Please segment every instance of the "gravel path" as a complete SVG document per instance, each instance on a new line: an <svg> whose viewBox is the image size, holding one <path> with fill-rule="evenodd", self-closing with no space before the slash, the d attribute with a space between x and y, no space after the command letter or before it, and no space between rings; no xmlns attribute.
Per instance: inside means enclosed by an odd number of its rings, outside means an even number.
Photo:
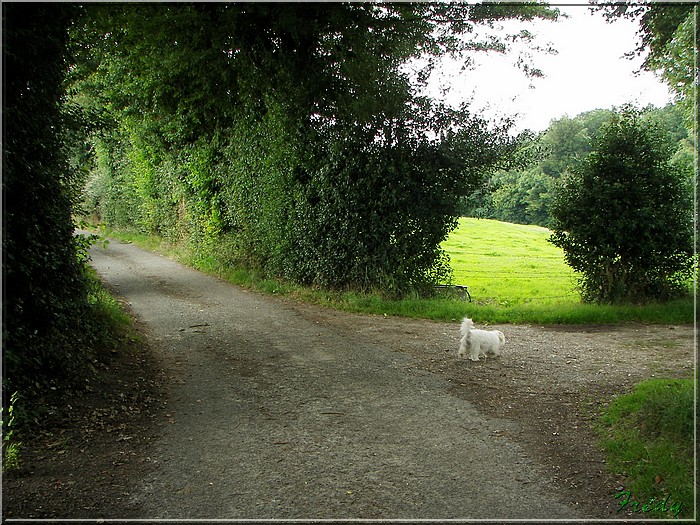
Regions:
<svg viewBox="0 0 700 525"><path fill-rule="evenodd" d="M571 519L611 517L616 503L611 496L617 481L606 478L599 453L587 424L600 407L597 396L609 396L650 375L686 377L693 373L693 327L637 327L561 330L533 327L500 326L508 339L505 356L476 363L455 360L454 352L458 339L458 324L353 315L255 294L131 245L112 241L107 249L92 247L93 265L109 286L122 295L145 328L150 344L170 379L169 398L157 441L144 460L151 466L145 479L134 480L132 504L140 507L143 518L180 519Z"/></svg>

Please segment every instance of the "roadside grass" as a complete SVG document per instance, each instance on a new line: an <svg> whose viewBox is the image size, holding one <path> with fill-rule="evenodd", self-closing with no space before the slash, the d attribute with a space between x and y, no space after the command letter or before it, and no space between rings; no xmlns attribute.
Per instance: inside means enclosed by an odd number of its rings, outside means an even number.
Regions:
<svg viewBox="0 0 700 525"><path fill-rule="evenodd" d="M92 308L94 316L100 320L98 324L102 325L102 333L99 334L99 341L100 345L108 345L114 341L115 334L122 335L128 331L132 323L131 317L126 311L123 306L103 285L96 271L91 266L87 265L85 270L88 284L88 295L87 299Z"/></svg>
<svg viewBox="0 0 700 525"><path fill-rule="evenodd" d="M602 415L597 429L601 437L601 444L607 455L607 468L615 475L626 479L625 493L618 496L618 512L631 511L639 513L640 518L688 518L694 515L694 383L692 379L649 379L637 385L633 392L616 397Z"/></svg>
<svg viewBox="0 0 700 525"><path fill-rule="evenodd" d="M79 382L95 382L98 373L97 363L107 368L113 358L123 352L132 351L134 343L141 344L141 336L133 328L133 320L122 304L103 285L96 271L90 266L86 264L84 277L87 285L87 301L90 306L89 318L84 319L85 334L75 334L84 338L90 362ZM2 411L2 474L20 470L22 464L22 436L27 437L35 436L38 429L52 417L57 420L56 406L62 406L75 402L76 397L82 393L73 386L67 386L64 390L48 391L39 399L28 399L19 392L13 392L5 414L4 405Z"/></svg>
<svg viewBox="0 0 700 525"><path fill-rule="evenodd" d="M14 392L10 397L6 415L4 399L0 409L2 413L2 437L0 441L2 452L1 470L3 474L9 472L19 469L20 465L20 453L22 444L14 435L16 405L19 396L19 392Z"/></svg>
<svg viewBox="0 0 700 525"><path fill-rule="evenodd" d="M266 293L289 297L350 312L419 318L441 321L456 321L467 315L479 324L616 324L628 322L640 322L654 324L675 324L694 323L694 303L692 297L665 303L623 306L582 304L575 289L576 274L564 263L563 251L547 242L549 231L545 227L511 224L492 220L461 218L458 227L442 245L450 256L454 274L453 283L468 286L473 302L467 302L449 293L440 293L432 298L409 297L397 300L384 298L380 293L362 293L322 290L269 278L255 271L230 267L213 255L194 254L185 244L175 244L154 236L124 231L101 229L101 234L157 252L204 272L218 276L232 283Z"/></svg>

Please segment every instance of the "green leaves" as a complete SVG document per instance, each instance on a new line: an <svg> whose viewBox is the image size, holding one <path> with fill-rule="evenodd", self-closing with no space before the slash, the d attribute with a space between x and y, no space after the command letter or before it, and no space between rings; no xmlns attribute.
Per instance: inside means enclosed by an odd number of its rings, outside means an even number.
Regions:
<svg viewBox="0 0 700 525"><path fill-rule="evenodd" d="M700 22L700 11L695 3L687 2L676 3L651 3L647 4L617 3L606 3L596 6L610 22L622 17L639 21L638 42L635 50L626 54L629 59L641 55L645 56L642 69L655 72L661 76L676 95L678 104L682 109L688 130L693 130L697 117L697 105L700 98L697 87L696 66L696 57L698 46L697 27Z"/></svg>
<svg viewBox="0 0 700 525"><path fill-rule="evenodd" d="M7 78L3 109L6 138L3 162L3 270L5 281L3 304L3 354L6 359L2 390L19 391L24 399L34 399L59 382L66 387L80 382L93 357L91 344L98 324L91 315L84 269L86 245L74 239L73 213L82 180L80 172L84 159L71 158L72 146L83 146L84 122L75 106L66 104L63 87L67 63L67 30L80 8L63 4L43 4L39 6L3 5L3 43Z"/></svg>
<svg viewBox="0 0 700 525"><path fill-rule="evenodd" d="M143 230L189 241L204 257L213 250L231 262L298 282L338 289L375 289L398 295L450 278L447 259L439 246L455 224L458 200L514 150L518 141L509 137L507 125L495 128L464 111L451 110L415 96L403 63L414 57L490 49L501 50L507 45L496 38L484 43L468 38L475 25L510 16L549 16L549 9L514 6L469 18L475 8L464 4L346 4L327 5L268 4L124 5L88 8L88 16L75 28L77 55L84 59L75 85L78 96L108 108L117 126L96 140L97 166L89 186L93 202L108 221L126 220Z"/></svg>
<svg viewBox="0 0 700 525"><path fill-rule="evenodd" d="M603 130L591 154L573 174L565 178L551 211L555 219L551 241L564 250L567 263L581 275L580 286L583 300L609 303L666 299L684 291L684 281L689 277L693 263L691 194L682 173L670 163L670 151L655 127L642 123L639 113L628 108L615 117Z"/></svg>

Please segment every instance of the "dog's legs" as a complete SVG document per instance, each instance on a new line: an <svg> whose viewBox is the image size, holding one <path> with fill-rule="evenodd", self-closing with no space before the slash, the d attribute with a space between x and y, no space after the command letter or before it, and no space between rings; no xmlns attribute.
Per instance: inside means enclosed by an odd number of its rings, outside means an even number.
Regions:
<svg viewBox="0 0 700 525"><path fill-rule="evenodd" d="M460 341L460 346L457 354L458 358L464 358L466 355L467 346L468 342L468 333L464 335L463 335Z"/></svg>
<svg viewBox="0 0 700 525"><path fill-rule="evenodd" d="M471 348L470 352L469 359L473 361L479 361L480 346L479 342L473 340L471 343Z"/></svg>

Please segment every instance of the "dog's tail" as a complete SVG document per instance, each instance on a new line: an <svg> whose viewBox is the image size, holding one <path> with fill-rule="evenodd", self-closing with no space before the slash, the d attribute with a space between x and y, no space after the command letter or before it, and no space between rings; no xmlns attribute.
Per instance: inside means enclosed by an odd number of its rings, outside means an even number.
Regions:
<svg viewBox="0 0 700 525"><path fill-rule="evenodd" d="M465 317L462 322L460 329L461 334L462 336L466 335L469 331L473 330L475 326L473 322L470 318Z"/></svg>

